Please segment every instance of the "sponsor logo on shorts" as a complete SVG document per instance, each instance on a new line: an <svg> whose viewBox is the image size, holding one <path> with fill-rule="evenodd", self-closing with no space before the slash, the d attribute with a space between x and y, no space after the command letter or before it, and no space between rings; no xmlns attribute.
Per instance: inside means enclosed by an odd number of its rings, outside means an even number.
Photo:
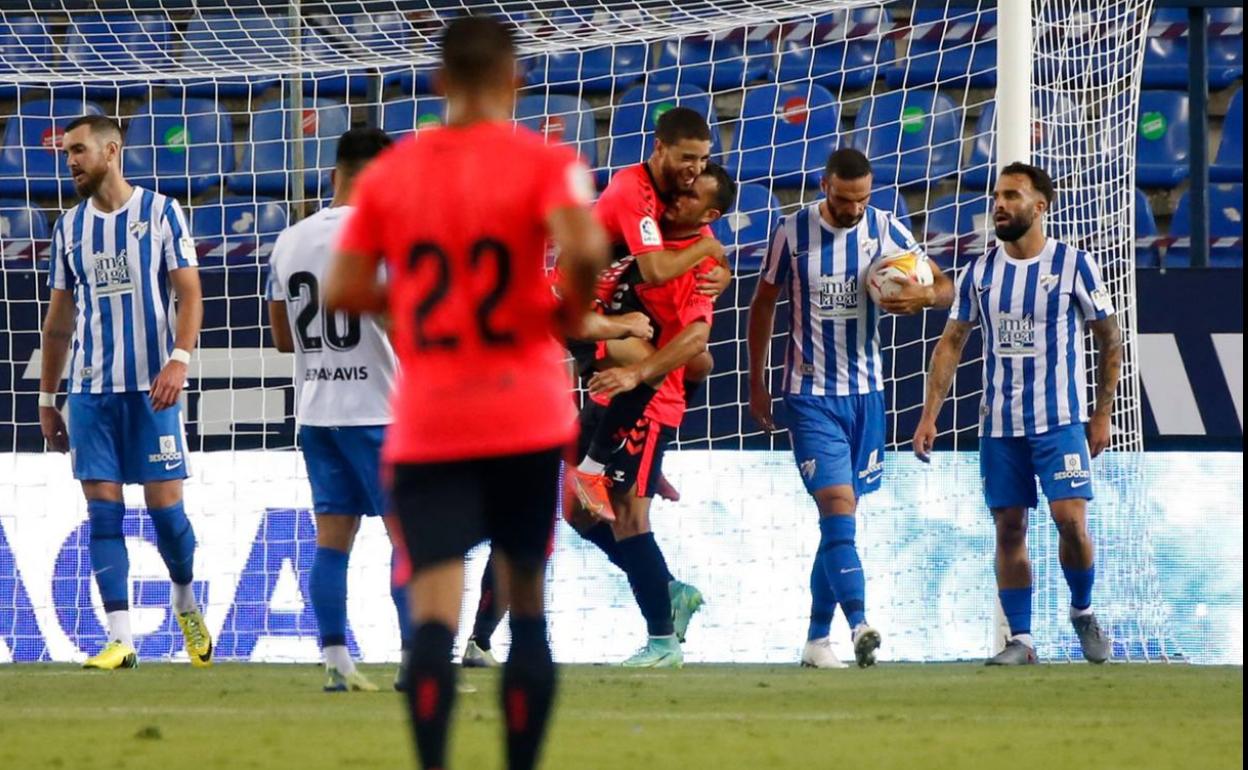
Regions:
<svg viewBox="0 0 1248 770"><path fill-rule="evenodd" d="M181 465L183 458L182 454L178 447L177 437L173 435L160 435L159 440L159 453L149 454L149 463L166 463L166 470L171 470Z"/></svg>
<svg viewBox="0 0 1248 770"><path fill-rule="evenodd" d="M625 472L620 469L615 469L612 473L612 478L613 482L619 483L623 483L626 481Z"/></svg>
<svg viewBox="0 0 1248 770"><path fill-rule="evenodd" d="M1064 454L1064 470L1055 473L1053 477L1054 481L1069 481L1084 480L1079 483L1071 483L1072 488L1086 485L1091 476L1091 471L1083 468L1082 456L1078 453Z"/></svg>
<svg viewBox="0 0 1248 770"><path fill-rule="evenodd" d="M869 454L865 469L858 473L859 478L871 483L879 479L882 474L883 468L883 464L881 460L879 450L873 449Z"/></svg>

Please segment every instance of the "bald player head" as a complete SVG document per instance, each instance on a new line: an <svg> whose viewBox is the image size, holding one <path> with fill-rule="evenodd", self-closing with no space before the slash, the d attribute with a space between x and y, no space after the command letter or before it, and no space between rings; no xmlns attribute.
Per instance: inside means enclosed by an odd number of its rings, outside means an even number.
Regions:
<svg viewBox="0 0 1248 770"><path fill-rule="evenodd" d="M101 187L111 174L121 175L120 159L122 139L121 126L112 118L100 115L86 115L76 119L68 125L62 137L61 144L77 193L84 198L94 195Z"/></svg>

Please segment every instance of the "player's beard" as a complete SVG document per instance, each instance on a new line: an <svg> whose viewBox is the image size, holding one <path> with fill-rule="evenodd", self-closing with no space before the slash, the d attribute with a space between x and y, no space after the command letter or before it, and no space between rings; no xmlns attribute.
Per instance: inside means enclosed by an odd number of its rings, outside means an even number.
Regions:
<svg viewBox="0 0 1248 770"><path fill-rule="evenodd" d="M1019 240L1031 229L1034 219L1031 217L1021 213L1011 216L1006 224L996 224L994 229L997 239L1002 242L1011 243Z"/></svg>
<svg viewBox="0 0 1248 770"><path fill-rule="evenodd" d="M83 170L86 180L80 184L76 179L74 182L75 189L79 196L83 198L89 198L98 190L106 174L106 170L96 173Z"/></svg>

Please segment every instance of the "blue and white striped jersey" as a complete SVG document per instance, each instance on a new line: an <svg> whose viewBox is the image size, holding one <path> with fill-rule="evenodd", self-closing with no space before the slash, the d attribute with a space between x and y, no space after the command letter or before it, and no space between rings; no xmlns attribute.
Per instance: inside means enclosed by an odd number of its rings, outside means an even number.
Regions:
<svg viewBox="0 0 1248 770"><path fill-rule="evenodd" d="M872 302L866 289L867 272L875 259L882 254L910 250L927 259L913 237L892 213L869 206L859 223L851 228L837 228L827 223L820 215L820 203L811 204L781 219L764 260L762 280L788 290L790 320L788 341L786 347L784 393L812 395L860 395L884 389L878 330L879 308Z"/></svg>
<svg viewBox="0 0 1248 770"><path fill-rule="evenodd" d="M1098 265L1089 254L1050 238L1039 255L1025 260L1011 259L999 245L977 258L966 269L959 283L950 317L964 322L980 324L985 342L980 435L991 437L1031 436L1066 425L1089 420L1089 383L1086 365L1084 323L1090 319L1103 319L1114 313L1111 297L1103 282Z"/></svg>
<svg viewBox="0 0 1248 770"><path fill-rule="evenodd" d="M53 231L49 284L52 288L74 291L77 310L77 325L70 361L70 393L112 393L148 390L174 347L175 312L168 272L197 265L195 245L180 206L175 199L136 186L128 203L108 215L98 211L88 198L61 216Z"/></svg>

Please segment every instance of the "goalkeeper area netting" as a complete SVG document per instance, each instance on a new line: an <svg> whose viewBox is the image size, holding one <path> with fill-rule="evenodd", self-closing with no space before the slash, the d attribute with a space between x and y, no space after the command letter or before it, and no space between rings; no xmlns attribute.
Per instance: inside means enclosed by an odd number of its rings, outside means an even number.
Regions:
<svg viewBox="0 0 1248 770"><path fill-rule="evenodd" d="M56 142L66 122L86 112L117 116L125 129L123 170L130 181L177 197L188 213L200 258L206 317L188 388L187 428L200 470L187 488L187 504L199 531L208 616L226 656L274 659L315 657L315 631L305 589L311 553L306 476L295 449L292 360L266 345L264 295L268 256L280 230L328 204L336 138L352 125L377 125L398 137L444 121L444 101L433 92L438 34L448 18L470 11L506 16L514 25L521 54L517 121L576 148L604 187L613 172L648 157L658 116L676 104L701 111L713 127L713 155L740 184L736 208L714 226L732 258L736 280L717 304L711 346L716 369L681 427L669 473L686 494L681 503L656 505L656 529L677 571L711 596L691 660L788 660L802 639L816 524L783 435L766 436L747 414L745 319L766 244L780 217L817 198L828 151L845 144L865 151L876 169L872 205L894 212L944 270L955 273L991 244L990 204L1003 136L1051 173L1059 190L1048 232L1094 254L1115 297L1126 350L1110 460L1102 464L1092 518L1104 614L1126 659L1157 659L1182 654L1166 626L1138 483L1142 428L1135 351L1134 162L1140 71L1152 0L1032 0L1029 48L1003 57L1002 13L995 2L705 1L408 3L400 0L279 4L254 2L97 3L92 10L35 2L0 9L0 267L0 444L11 456L12 508L0 509L0 584L6 548L37 577L35 589L0 591L15 620L0 630L0 657L73 657L100 628L82 533L85 509L63 460L45 453L35 409L50 227L76 199ZM888 630L884 658L947 659L982 655L993 638L992 535L974 459L983 349L976 332L939 423L942 454L929 470L907 456L924 395L926 362L944 326L944 313L881 321L889 421L885 492L863 501L861 539L874 622ZM623 650L618 625L637 623L627 587L598 555L563 529L552 571L552 626L562 659ZM369 658L393 656L393 621L386 611L384 535L367 527L352 566L354 645ZM1055 534L1042 508L1033 522L1039 652L1057 660L1079 655L1068 624ZM153 584L161 573L137 511L127 531ZM173 631L155 590L146 623L152 639ZM1006 99L1002 81L1024 84L1025 93Z"/></svg>

